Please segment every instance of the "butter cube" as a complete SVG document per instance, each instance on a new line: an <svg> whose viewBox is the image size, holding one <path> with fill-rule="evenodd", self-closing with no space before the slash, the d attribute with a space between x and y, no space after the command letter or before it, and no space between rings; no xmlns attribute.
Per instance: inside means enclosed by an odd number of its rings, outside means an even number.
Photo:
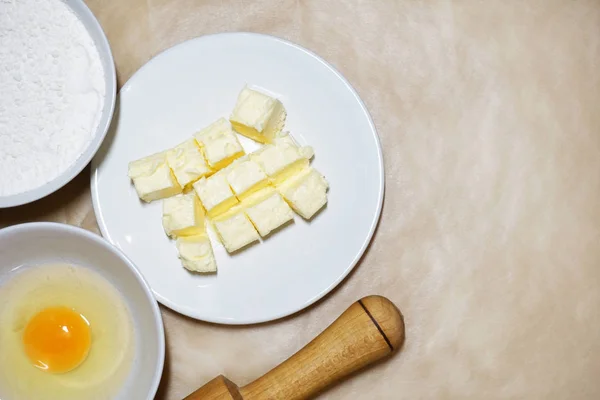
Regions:
<svg viewBox="0 0 600 400"><path fill-rule="evenodd" d="M191 138L168 151L167 156L167 161L175 176L179 184L183 187L190 185L201 177L206 176L212 173L211 169L208 165L195 139Z"/></svg>
<svg viewBox="0 0 600 400"><path fill-rule="evenodd" d="M178 238L176 244L182 264L185 268L192 272L209 273L218 271L210 240L206 234L203 233L198 235L182 237Z"/></svg>
<svg viewBox="0 0 600 400"><path fill-rule="evenodd" d="M254 192L268 185L269 184L267 176L257 163L248 157L242 157L231 164L227 169L226 175L229 185L240 200Z"/></svg>
<svg viewBox="0 0 600 400"><path fill-rule="evenodd" d="M327 194L328 184L324 177L319 172L313 168L306 168L296 174L277 186L277 188L284 198L291 206L293 210L304 218L310 220L327 202Z"/></svg>
<svg viewBox="0 0 600 400"><path fill-rule="evenodd" d="M287 203L283 200L280 194L272 187L267 187L251 195L242 202L242 206L245 208L245 212L262 237L266 236L274 230L288 222L293 220L294 214Z"/></svg>
<svg viewBox="0 0 600 400"><path fill-rule="evenodd" d="M314 153L310 146L300 147L289 134L285 134L274 139L273 143L265 146L251 154L251 158L259 164L274 184L280 183L288 177L309 166L309 159L313 157Z"/></svg>
<svg viewBox="0 0 600 400"><path fill-rule="evenodd" d="M210 167L214 170L220 170L228 165L237 158L244 155L244 151L235 133L232 129L231 124L225 118L221 118L194 135L195 139L202 148L207 161Z"/></svg>
<svg viewBox="0 0 600 400"><path fill-rule="evenodd" d="M226 178L226 170L220 171L207 178L202 178L192 185L201 201L209 216L212 217L224 212L230 208L238 202Z"/></svg>
<svg viewBox="0 0 600 400"><path fill-rule="evenodd" d="M231 124L236 131L243 135L261 143L270 143L277 134L282 130L285 123L286 115L286 111L283 105L280 101L260 92L245 87L239 94L235 107L230 117Z"/></svg>
<svg viewBox="0 0 600 400"><path fill-rule="evenodd" d="M214 228L226 250L230 253L234 252L258 240L259 236L254 227L244 212L244 209L238 205L226 212L214 218L212 222Z"/></svg>
<svg viewBox="0 0 600 400"><path fill-rule="evenodd" d="M164 229L167 235L173 237L196 235L205 232L204 221L204 213L199 200L193 191L186 194L182 194L163 200L163 212L162 221Z"/></svg>
<svg viewBox="0 0 600 400"><path fill-rule="evenodd" d="M161 152L149 156L129 163L128 168L128 175L132 180L139 198L144 201L148 202L172 196L182 192L182 189L172 172L167 163L167 152Z"/></svg>

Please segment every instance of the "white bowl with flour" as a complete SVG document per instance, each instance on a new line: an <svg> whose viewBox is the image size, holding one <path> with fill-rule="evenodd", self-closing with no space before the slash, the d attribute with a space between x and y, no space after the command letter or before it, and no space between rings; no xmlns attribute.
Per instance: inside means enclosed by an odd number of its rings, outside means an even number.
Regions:
<svg viewBox="0 0 600 400"><path fill-rule="evenodd" d="M2 92L0 99L0 208L12 207L32 202L53 193L74 178L90 161L100 146L111 123L116 99L116 76L114 62L108 41L99 23L82 0L0 0L0 85Z"/></svg>

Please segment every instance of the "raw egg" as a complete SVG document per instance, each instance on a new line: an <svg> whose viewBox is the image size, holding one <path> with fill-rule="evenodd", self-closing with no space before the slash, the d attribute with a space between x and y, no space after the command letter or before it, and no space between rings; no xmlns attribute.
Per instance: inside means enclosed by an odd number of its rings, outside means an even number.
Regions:
<svg viewBox="0 0 600 400"><path fill-rule="evenodd" d="M60 264L28 267L20 267L0 283L0 352L2 359L0 366L0 400L26 399L31 400L45 399L78 400L110 399L114 397L125 383L132 367L135 348L135 338L132 319L127 305L117 290L103 277L88 268Z"/></svg>

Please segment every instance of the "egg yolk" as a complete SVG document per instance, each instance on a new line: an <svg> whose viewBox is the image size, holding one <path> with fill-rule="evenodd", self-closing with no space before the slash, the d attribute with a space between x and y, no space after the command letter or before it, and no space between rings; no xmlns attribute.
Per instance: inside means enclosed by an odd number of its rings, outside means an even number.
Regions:
<svg viewBox="0 0 600 400"><path fill-rule="evenodd" d="M90 325L84 316L67 307L51 307L41 311L31 318L24 331L23 342L26 355L35 366L48 372L59 373L67 372L79 366L87 357L91 343L91 332Z"/></svg>

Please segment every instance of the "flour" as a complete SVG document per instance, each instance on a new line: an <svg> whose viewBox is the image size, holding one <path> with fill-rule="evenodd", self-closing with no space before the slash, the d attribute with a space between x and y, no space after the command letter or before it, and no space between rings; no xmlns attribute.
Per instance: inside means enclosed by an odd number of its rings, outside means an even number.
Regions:
<svg viewBox="0 0 600 400"><path fill-rule="evenodd" d="M67 5L61 0L0 0L0 197L23 192L41 186L58 176L74 163L86 148L93 136L99 122L105 94L105 81L99 54L87 30Z"/></svg>

